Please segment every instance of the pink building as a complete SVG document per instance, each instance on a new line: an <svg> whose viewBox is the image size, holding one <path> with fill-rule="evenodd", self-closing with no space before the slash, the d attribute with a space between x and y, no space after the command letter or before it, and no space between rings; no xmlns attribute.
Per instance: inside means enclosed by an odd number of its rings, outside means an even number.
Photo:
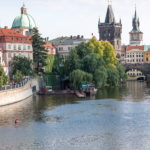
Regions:
<svg viewBox="0 0 150 150"><path fill-rule="evenodd" d="M9 74L11 61L12 61L13 57L16 56L26 57L30 59L33 59L33 52L31 36L25 36L11 29L7 29L9 28L7 27L3 28L0 28L0 64L3 66L6 73L7 74Z"/></svg>

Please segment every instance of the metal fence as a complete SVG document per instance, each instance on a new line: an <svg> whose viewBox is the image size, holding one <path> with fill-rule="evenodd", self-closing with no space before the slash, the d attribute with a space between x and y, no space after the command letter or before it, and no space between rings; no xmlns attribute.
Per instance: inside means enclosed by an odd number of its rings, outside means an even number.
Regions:
<svg viewBox="0 0 150 150"><path fill-rule="evenodd" d="M8 90L13 89L19 88L24 86L32 79L34 79L34 77L30 76L24 79L24 80L19 83L13 84L14 83L9 83L11 84L7 85L0 87L0 91Z"/></svg>

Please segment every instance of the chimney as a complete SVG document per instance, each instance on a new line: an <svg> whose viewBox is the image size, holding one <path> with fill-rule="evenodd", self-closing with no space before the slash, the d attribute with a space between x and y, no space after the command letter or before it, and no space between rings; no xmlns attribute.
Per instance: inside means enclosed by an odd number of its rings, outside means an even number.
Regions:
<svg viewBox="0 0 150 150"><path fill-rule="evenodd" d="M8 29L8 26L3 27L6 29Z"/></svg>

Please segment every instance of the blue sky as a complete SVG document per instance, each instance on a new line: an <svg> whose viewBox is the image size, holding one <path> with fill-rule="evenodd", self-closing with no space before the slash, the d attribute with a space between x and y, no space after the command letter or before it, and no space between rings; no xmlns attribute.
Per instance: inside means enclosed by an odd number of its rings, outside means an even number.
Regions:
<svg viewBox="0 0 150 150"><path fill-rule="evenodd" d="M48 37L51 39L61 36L79 35L83 35L87 38L90 38L92 32L98 39L98 29L97 25L99 16L101 18L101 22L103 22L105 18L108 2L108 0L24 0L25 5L28 9L28 13L33 16L40 31L44 37ZM129 32L132 28L132 18L134 14L135 8L135 1L137 8L137 13L140 19L140 28L144 33L144 44L150 44L150 10L149 8L150 4L150 0L113 0L112 4L116 20L119 21L120 17L122 19L123 29L122 39L122 43L129 44ZM0 27L6 26L11 27L14 18L20 14L20 9L23 3L23 0L2 0L0 7Z"/></svg>

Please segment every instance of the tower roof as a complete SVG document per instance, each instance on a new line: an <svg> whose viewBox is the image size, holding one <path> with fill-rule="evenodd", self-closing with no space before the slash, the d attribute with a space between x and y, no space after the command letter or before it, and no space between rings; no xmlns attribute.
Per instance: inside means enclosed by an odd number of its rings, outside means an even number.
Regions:
<svg viewBox="0 0 150 150"><path fill-rule="evenodd" d="M107 10L105 21L105 23L110 24L115 22L115 19L112 7L113 6L109 4Z"/></svg>
<svg viewBox="0 0 150 150"><path fill-rule="evenodd" d="M12 26L12 28L27 28L32 29L37 26L36 25L35 21L33 17L27 13L27 9L23 3L23 6L21 8L21 15L17 16L14 20Z"/></svg>
<svg viewBox="0 0 150 150"><path fill-rule="evenodd" d="M134 32L138 33L141 33L139 26L140 28L140 22L138 17L137 16L137 12L135 7L135 12L134 17L132 21L132 24L133 28L131 32L132 33L136 33Z"/></svg>

